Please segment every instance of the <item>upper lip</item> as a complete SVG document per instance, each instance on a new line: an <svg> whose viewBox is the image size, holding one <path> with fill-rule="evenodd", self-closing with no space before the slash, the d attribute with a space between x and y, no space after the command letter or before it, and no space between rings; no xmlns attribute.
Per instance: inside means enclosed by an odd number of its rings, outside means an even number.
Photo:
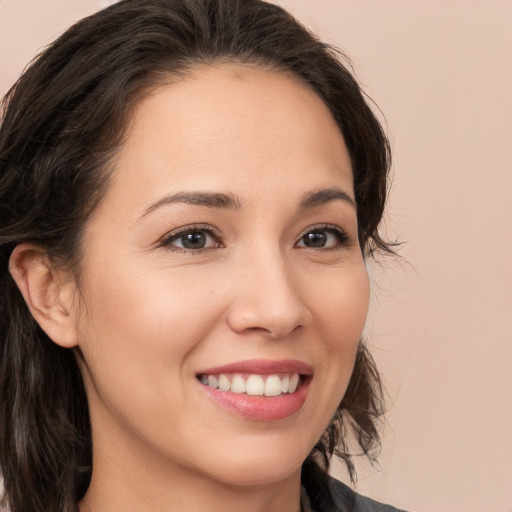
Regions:
<svg viewBox="0 0 512 512"><path fill-rule="evenodd" d="M314 372L312 366L302 361L291 359L278 360L256 359L248 360L231 363L224 365L206 369L197 372L199 375L204 374L210 375L230 373L244 373L266 375L281 373L296 373L304 375L310 375Z"/></svg>

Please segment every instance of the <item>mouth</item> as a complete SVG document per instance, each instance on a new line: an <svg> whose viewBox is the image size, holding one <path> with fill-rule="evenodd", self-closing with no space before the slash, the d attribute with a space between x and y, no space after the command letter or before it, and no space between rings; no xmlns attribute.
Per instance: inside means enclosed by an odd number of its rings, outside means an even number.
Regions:
<svg viewBox="0 0 512 512"><path fill-rule="evenodd" d="M283 419L292 415L300 410L306 399L313 374L311 366L305 363L293 360L279 361L253 360L227 365L202 371L195 375L204 392L216 403L236 414L247 418L266 421Z"/></svg>
<svg viewBox="0 0 512 512"><path fill-rule="evenodd" d="M202 384L211 388L238 394L245 394L251 396L259 396L272 397L295 393L299 386L307 378L297 373L264 375L258 374L208 374L204 373L199 376L199 379Z"/></svg>

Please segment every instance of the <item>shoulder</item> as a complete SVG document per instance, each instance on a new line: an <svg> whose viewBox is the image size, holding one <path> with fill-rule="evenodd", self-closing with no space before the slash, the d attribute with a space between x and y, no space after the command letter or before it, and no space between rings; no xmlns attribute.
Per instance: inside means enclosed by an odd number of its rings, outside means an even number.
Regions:
<svg viewBox="0 0 512 512"><path fill-rule="evenodd" d="M334 503L340 512L406 512L392 506L384 504L358 494L347 485L333 478L329 478L329 486Z"/></svg>

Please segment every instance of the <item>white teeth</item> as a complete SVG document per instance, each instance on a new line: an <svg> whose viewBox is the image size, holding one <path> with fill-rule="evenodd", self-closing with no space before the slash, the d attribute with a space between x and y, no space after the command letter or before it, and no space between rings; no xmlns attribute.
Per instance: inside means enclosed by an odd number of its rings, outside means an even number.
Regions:
<svg viewBox="0 0 512 512"><path fill-rule="evenodd" d="M265 387L264 392L265 396L277 396L281 394L281 379L276 375L272 375L267 378L265 383Z"/></svg>
<svg viewBox="0 0 512 512"><path fill-rule="evenodd" d="M248 395L257 396L264 394L264 383L263 378L258 375L252 375L247 379L246 388L246 392Z"/></svg>
<svg viewBox="0 0 512 512"><path fill-rule="evenodd" d="M295 392L295 391L297 388L299 381L299 375L294 373L290 379L288 392L291 393Z"/></svg>
<svg viewBox="0 0 512 512"><path fill-rule="evenodd" d="M266 375L251 375L246 379L238 374L231 376L223 374L215 376L203 374L200 378L201 383L210 387L218 389L222 391L230 391L234 393L241 394L245 393L252 396L265 396L272 397L295 392L300 381L299 374L295 373L294 374L281 376L277 375L264 376Z"/></svg>
<svg viewBox="0 0 512 512"><path fill-rule="evenodd" d="M224 375L220 375L218 382L218 386L221 391L229 391L231 388L231 384L228 378Z"/></svg>
<svg viewBox="0 0 512 512"><path fill-rule="evenodd" d="M235 375L231 383L231 391L235 393L245 393L246 391L246 382L241 376L237 375Z"/></svg>

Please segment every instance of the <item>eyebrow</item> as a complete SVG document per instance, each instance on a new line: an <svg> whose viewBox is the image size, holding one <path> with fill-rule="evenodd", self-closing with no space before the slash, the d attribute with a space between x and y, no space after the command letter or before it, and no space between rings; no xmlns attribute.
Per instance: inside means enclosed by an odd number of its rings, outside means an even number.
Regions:
<svg viewBox="0 0 512 512"><path fill-rule="evenodd" d="M336 188L327 188L315 190L305 193L299 206L302 209L306 209L326 204L336 200L340 200L356 208L355 202L347 193L340 189L335 187Z"/></svg>
<svg viewBox="0 0 512 512"><path fill-rule="evenodd" d="M237 196L231 193L199 192L191 191L189 192L179 192L165 196L146 208L140 218L142 218L162 206L180 202L187 204L202 206L209 208L239 210L242 206L242 200ZM299 209L307 209L323 205L336 200L344 201L355 208L356 206L354 200L345 192L338 188L326 188L312 191L305 193L299 205Z"/></svg>
<svg viewBox="0 0 512 512"><path fill-rule="evenodd" d="M178 192L173 194L165 196L146 208L141 217L143 217L161 206L176 203L182 203L194 205L203 206L210 208L236 209L240 209L242 205L242 200L233 194L229 193L192 192Z"/></svg>

